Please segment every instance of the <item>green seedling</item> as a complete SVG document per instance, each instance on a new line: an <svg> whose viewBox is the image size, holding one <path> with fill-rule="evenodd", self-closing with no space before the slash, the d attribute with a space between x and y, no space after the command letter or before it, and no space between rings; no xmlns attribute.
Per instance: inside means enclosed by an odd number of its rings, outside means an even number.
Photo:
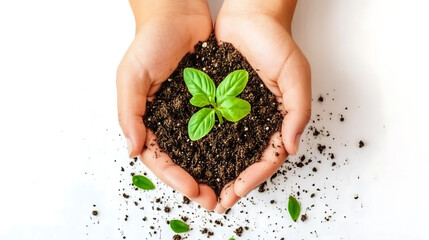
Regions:
<svg viewBox="0 0 429 240"><path fill-rule="evenodd" d="M244 90L248 80L248 72L244 70L237 70L229 74L216 88L212 79L205 73L199 70L192 68L185 68L183 74L184 80L189 91L193 97L190 99L190 103L195 106L202 108L191 117L188 123L188 134L191 140L194 141L201 139L211 131L215 123L215 115L217 115L220 124L223 124L223 118L231 122L236 122L240 120L250 113L251 109L250 103L242 99L236 97ZM207 108L206 105L210 105L214 108Z"/></svg>

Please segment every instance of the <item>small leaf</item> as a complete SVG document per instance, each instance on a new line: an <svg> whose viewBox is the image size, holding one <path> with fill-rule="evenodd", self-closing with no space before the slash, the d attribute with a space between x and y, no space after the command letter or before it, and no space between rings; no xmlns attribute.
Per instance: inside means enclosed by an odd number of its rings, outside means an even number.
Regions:
<svg viewBox="0 0 429 240"><path fill-rule="evenodd" d="M202 94L196 94L191 98L190 103L193 105L197 107L203 107L210 104L209 100L206 95Z"/></svg>
<svg viewBox="0 0 429 240"><path fill-rule="evenodd" d="M300 214L300 210L301 210L299 202L292 196L290 196L289 199L288 206L288 210L291 217L294 222L296 222Z"/></svg>
<svg viewBox="0 0 429 240"><path fill-rule="evenodd" d="M215 110L210 108L202 108L202 109L195 113L190 119L188 123L188 134L191 140L193 141L201 139L203 137L208 134L213 127L215 122Z"/></svg>
<svg viewBox="0 0 429 240"><path fill-rule="evenodd" d="M215 90L216 88L214 83L210 77L205 73L199 70L192 68L185 68L183 72L183 75L185 83L190 93L194 96L198 94L202 94L205 95L211 104L214 104L215 96Z"/></svg>
<svg viewBox="0 0 429 240"><path fill-rule="evenodd" d="M251 107L250 103L242 99L233 97L227 97L222 101L217 109L221 112L222 116L229 121L234 122L236 122L240 120L250 113L251 109Z"/></svg>
<svg viewBox="0 0 429 240"><path fill-rule="evenodd" d="M134 185L139 188L145 190L151 190L155 189L155 185L147 178L145 176L139 175L134 175L132 178L133 185Z"/></svg>
<svg viewBox="0 0 429 240"><path fill-rule="evenodd" d="M181 233L188 232L189 230L189 226L187 224L180 220L174 219L169 222L169 224L172 230L176 233Z"/></svg>
<svg viewBox="0 0 429 240"><path fill-rule="evenodd" d="M233 72L227 75L227 76L218 86L216 90L216 94L217 102L221 102L223 98L228 97L235 97L239 95L244 89L248 81L248 72L244 70L237 70Z"/></svg>
<svg viewBox="0 0 429 240"><path fill-rule="evenodd" d="M229 240L235 240L232 236Z"/></svg>

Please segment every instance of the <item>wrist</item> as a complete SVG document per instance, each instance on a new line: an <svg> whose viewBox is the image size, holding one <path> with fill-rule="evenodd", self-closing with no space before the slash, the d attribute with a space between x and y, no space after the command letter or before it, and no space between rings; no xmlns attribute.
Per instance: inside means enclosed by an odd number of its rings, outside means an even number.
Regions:
<svg viewBox="0 0 429 240"><path fill-rule="evenodd" d="M135 18L136 26L137 31L150 19L154 17L171 17L173 18L180 15L202 15L209 14L208 6L206 0L142 0L130 0L130 4Z"/></svg>
<svg viewBox="0 0 429 240"><path fill-rule="evenodd" d="M221 10L221 14L236 16L242 15L246 15L246 17L259 16L264 16L276 19L278 21L282 24L289 33L291 33L291 28L292 20L297 1L298 0L272 0L268 1L260 0L225 0Z"/></svg>

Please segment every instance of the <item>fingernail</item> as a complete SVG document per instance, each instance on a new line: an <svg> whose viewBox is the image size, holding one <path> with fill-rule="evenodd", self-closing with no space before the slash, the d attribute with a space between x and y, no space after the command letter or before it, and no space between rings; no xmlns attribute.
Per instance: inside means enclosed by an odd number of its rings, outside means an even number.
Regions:
<svg viewBox="0 0 429 240"><path fill-rule="evenodd" d="M297 134L295 140L295 154L297 154L299 149L300 140L301 136L301 134Z"/></svg>
<svg viewBox="0 0 429 240"><path fill-rule="evenodd" d="M227 209L222 206L222 205L218 203L215 209L214 210L215 212L219 214L223 214L225 213Z"/></svg>
<svg viewBox="0 0 429 240"><path fill-rule="evenodd" d="M131 159L133 156L131 156L133 149L133 144L131 140L127 138L126 137L128 151L128 155Z"/></svg>

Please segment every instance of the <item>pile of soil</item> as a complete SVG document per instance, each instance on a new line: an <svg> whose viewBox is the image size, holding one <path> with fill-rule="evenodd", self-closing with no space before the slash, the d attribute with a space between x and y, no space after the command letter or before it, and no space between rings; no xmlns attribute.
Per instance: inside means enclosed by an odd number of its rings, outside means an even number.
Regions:
<svg viewBox="0 0 429 240"><path fill-rule="evenodd" d="M207 41L198 43L195 47L195 52L187 54L181 61L176 69L156 94L154 101L148 102L144 121L145 125L155 133L160 148L168 154L174 162L183 168L194 177L198 183L204 183L213 188L217 196L227 183L237 178L239 174L249 166L259 160L273 133L280 130L283 115L278 111L278 104L274 96L265 86L255 71L241 54L230 43L222 43L219 47L213 34ZM249 80L245 89L238 97L248 101L251 105L251 113L238 122L234 123L227 121L220 125L216 116L215 125L208 135L197 141L190 141L188 134L188 122L191 116L200 109L190 104L191 95L187 89L183 77L183 70L189 66L203 71L212 78L216 86L230 73L236 70L245 69L249 74Z"/></svg>

